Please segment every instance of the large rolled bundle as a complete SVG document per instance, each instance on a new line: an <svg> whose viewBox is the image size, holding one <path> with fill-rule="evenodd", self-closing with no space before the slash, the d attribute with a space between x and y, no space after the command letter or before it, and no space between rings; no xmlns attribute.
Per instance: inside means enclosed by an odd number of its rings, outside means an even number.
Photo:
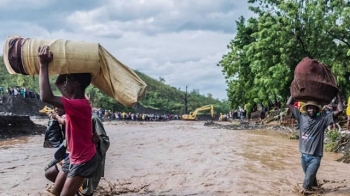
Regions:
<svg viewBox="0 0 350 196"><path fill-rule="evenodd" d="M49 67L49 75L77 73L92 73L92 84L98 88L107 95L112 97L122 104L128 107L133 107L144 94L147 86L145 82L140 79L134 71L120 62L98 43L93 43L79 42L59 39L53 40L34 39L30 38L24 39L18 36L11 36L7 38L4 46L3 59L8 72L11 74L38 75L40 66L37 57L38 46L48 45L54 54L54 58Z"/></svg>
<svg viewBox="0 0 350 196"><path fill-rule="evenodd" d="M293 98L301 102L306 102L312 100L319 102L321 104L329 104L336 95L338 91L337 82L335 77L332 73L330 68L326 65L314 59L308 58L310 57L305 57L296 67L294 73L294 79L292 82L290 91Z"/></svg>

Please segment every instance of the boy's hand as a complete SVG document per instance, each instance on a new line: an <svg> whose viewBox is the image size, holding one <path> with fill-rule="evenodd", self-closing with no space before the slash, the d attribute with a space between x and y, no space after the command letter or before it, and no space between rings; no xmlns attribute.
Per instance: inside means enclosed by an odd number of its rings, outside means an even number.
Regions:
<svg viewBox="0 0 350 196"><path fill-rule="evenodd" d="M52 51L49 50L49 46L42 46L44 47L39 47L38 50L38 59L41 65L45 65L47 66L53 59L53 55Z"/></svg>

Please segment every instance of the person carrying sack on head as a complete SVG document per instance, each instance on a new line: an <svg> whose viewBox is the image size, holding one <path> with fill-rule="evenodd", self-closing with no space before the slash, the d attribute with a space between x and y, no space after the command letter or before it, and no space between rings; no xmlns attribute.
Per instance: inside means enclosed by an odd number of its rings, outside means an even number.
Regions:
<svg viewBox="0 0 350 196"><path fill-rule="evenodd" d="M319 114L322 109L316 101L308 101L300 108L307 113L301 113L292 103L293 99L291 95L286 104L289 108L293 115L298 121L300 125L299 134L299 150L301 153L301 163L305 176L303 184L303 192L306 192L314 187L318 187L317 181L316 174L320 166L320 163L323 155L324 139L324 133L326 129L330 124L334 123L334 118L340 115L343 111L343 106L341 97L339 91L336 97L338 100L337 110L330 113L324 114Z"/></svg>
<svg viewBox="0 0 350 196"><path fill-rule="evenodd" d="M66 129L66 134L67 148L70 153L62 165L61 170L56 177L54 187L50 193L54 195L75 195L78 191L85 179L86 178L92 178L97 167L99 159L93 139L92 123L91 119L92 115L92 109L90 103L85 97L85 90L91 83L91 73L76 73L65 75L59 75L56 81L56 85L64 97L54 96L49 81L49 65L55 55L50 51L49 46L38 47L38 60L40 64L39 84L40 88L40 93L42 101L56 107L65 109L66 115L65 121Z"/></svg>

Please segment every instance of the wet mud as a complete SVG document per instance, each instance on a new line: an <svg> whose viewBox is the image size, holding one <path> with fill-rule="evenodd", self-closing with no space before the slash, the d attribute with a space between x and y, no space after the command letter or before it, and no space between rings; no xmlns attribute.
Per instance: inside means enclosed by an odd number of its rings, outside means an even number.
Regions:
<svg viewBox="0 0 350 196"><path fill-rule="evenodd" d="M304 177L300 162L300 154L298 150L298 141L287 139L284 134L271 130L238 130L218 129L214 127L203 126L203 122L170 121L168 122L128 122L106 123L105 127L111 141L111 146L107 153L105 177L95 195L253 195L300 195L299 190ZM52 184L44 178L44 167L53 155L54 149L42 149L43 136L31 136L10 140L0 141L1 167L0 174L0 195L45 195L44 191ZM320 181L320 189L308 195L350 195L350 184L349 165L336 161L343 155L332 153L325 153L317 177Z"/></svg>

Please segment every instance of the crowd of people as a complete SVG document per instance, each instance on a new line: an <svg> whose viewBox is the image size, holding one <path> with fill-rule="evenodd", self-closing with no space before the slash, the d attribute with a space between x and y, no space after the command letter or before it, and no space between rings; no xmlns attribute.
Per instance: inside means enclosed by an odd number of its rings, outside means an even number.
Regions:
<svg viewBox="0 0 350 196"><path fill-rule="evenodd" d="M160 121L175 120L179 120L181 119L181 115L173 114L156 114L140 113L122 112L118 112L118 111L113 113L111 110L106 110L101 108L99 109L94 109L94 111L98 116L101 119L105 121L115 120L119 120L138 121Z"/></svg>
<svg viewBox="0 0 350 196"><path fill-rule="evenodd" d="M223 121L227 121L228 119L229 118L235 120L233 119L238 119L241 121L250 120L251 116L251 113L248 113L246 108L244 107L239 106L237 109L233 110L226 114L220 114L220 118L219 119ZM266 116L267 108L263 106L262 107L260 111L260 115L259 116L260 120L263 120ZM253 108L253 112L257 111L257 108Z"/></svg>
<svg viewBox="0 0 350 196"><path fill-rule="evenodd" d="M8 87L5 91L5 88L1 86L0 87L0 95L5 95L5 94L13 96L18 96L26 98L34 98L39 100L40 98L40 97L39 93L36 92L29 89L17 86L13 87Z"/></svg>

